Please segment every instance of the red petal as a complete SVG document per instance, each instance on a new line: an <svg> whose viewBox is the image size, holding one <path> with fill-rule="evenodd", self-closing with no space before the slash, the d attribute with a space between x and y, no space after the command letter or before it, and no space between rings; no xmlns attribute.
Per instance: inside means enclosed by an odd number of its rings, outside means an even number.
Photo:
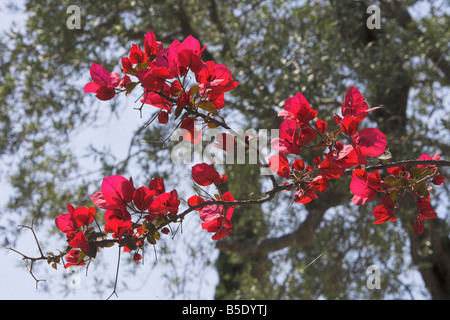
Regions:
<svg viewBox="0 0 450 320"><path fill-rule="evenodd" d="M195 165L192 169L192 177L194 181L198 184L202 186L207 186L213 184L219 184L221 181L221 177L219 173L211 166L205 163Z"/></svg>
<svg viewBox="0 0 450 320"><path fill-rule="evenodd" d="M161 194L155 198L150 206L149 211L149 212L153 213L162 214L169 213L173 215L175 215L178 213L178 209L180 202L179 198L178 200L178 195L176 190L173 190L169 193L165 193Z"/></svg>
<svg viewBox="0 0 450 320"><path fill-rule="evenodd" d="M195 206L201 203L205 202L205 200L199 196L195 195L188 199L188 204L191 206ZM201 210L201 208L197 208L199 209L194 209L197 211Z"/></svg>
<svg viewBox="0 0 450 320"><path fill-rule="evenodd" d="M155 35L154 34L150 29L145 36L144 41L144 50L147 56L149 56L156 55L158 51L158 47Z"/></svg>
<svg viewBox="0 0 450 320"><path fill-rule="evenodd" d="M115 206L108 204L105 200L101 191L100 189L98 192L97 192L93 195L90 198L95 205L100 208L108 210L115 208Z"/></svg>
<svg viewBox="0 0 450 320"><path fill-rule="evenodd" d="M120 76L115 72L110 73L106 69L101 66L97 64L93 63L91 66L90 71L91 76L94 82L101 86L110 87L116 87L120 81Z"/></svg>
<svg viewBox="0 0 450 320"><path fill-rule="evenodd" d="M205 223L208 223L212 221L216 221L218 219L223 216L223 206L212 205L208 205L203 207L199 210L199 216L201 220ZM202 226L205 230L205 228L210 226L210 224L206 225L207 224L203 224Z"/></svg>
<svg viewBox="0 0 450 320"><path fill-rule="evenodd" d="M104 198L107 203L114 206L121 207L125 207L125 203L130 203L133 199L134 188L129 180L119 175L115 175L103 179L101 190Z"/></svg>
<svg viewBox="0 0 450 320"><path fill-rule="evenodd" d="M433 184L438 185L442 185L445 180L445 177L440 175L436 175L438 176L433 177L432 182Z"/></svg>
<svg viewBox="0 0 450 320"><path fill-rule="evenodd" d="M84 87L84 92L87 93L92 92L96 92L101 86L98 84L94 82L91 82L87 83Z"/></svg>
<svg viewBox="0 0 450 320"><path fill-rule="evenodd" d="M106 101L110 100L115 97L115 92L114 88L107 87L103 86L102 86L98 88L96 92L96 96L99 100Z"/></svg>
<svg viewBox="0 0 450 320"><path fill-rule="evenodd" d="M327 131L327 123L321 119L319 117L316 121L315 125L319 132L323 133Z"/></svg>
<svg viewBox="0 0 450 320"><path fill-rule="evenodd" d="M340 166L337 162L332 159L332 156L326 154L325 158L319 166L321 175L325 176L329 179L336 179L340 177L344 174L345 169Z"/></svg>
<svg viewBox="0 0 450 320"><path fill-rule="evenodd" d="M376 197L378 188L381 181L381 178L378 171L374 173L367 173L362 169L357 169L353 171L350 186L351 191L357 196L367 199L367 201L371 200Z"/></svg>
<svg viewBox="0 0 450 320"><path fill-rule="evenodd" d="M382 205L375 207L375 208L372 213L377 220L377 221L372 224L381 224L389 220L395 219L394 215L393 217L392 209L389 208L383 205Z"/></svg>
<svg viewBox="0 0 450 320"><path fill-rule="evenodd" d="M133 196L133 201L137 209L143 211L147 210L151 204L153 200L154 194L151 190L143 186L135 190Z"/></svg>
<svg viewBox="0 0 450 320"><path fill-rule="evenodd" d="M328 180L326 177L319 175L312 181L312 183L316 189L320 192L324 192L327 189L328 185Z"/></svg>
<svg viewBox="0 0 450 320"><path fill-rule="evenodd" d="M73 213L73 218L75 222L77 228L79 227L86 226L93 222L95 213L95 209L92 207L88 208L84 207L77 207Z"/></svg>
<svg viewBox="0 0 450 320"><path fill-rule="evenodd" d="M134 262L138 262L142 259L142 255L137 253L136 252L133 256L133 260Z"/></svg>
<svg viewBox="0 0 450 320"><path fill-rule="evenodd" d="M169 119L168 113L166 112L160 112L158 115L158 122L161 124L167 124Z"/></svg>
<svg viewBox="0 0 450 320"><path fill-rule="evenodd" d="M163 178L154 178L150 181L149 186L149 188L155 195L159 195L165 192L165 189L164 182Z"/></svg>
<svg viewBox="0 0 450 320"><path fill-rule="evenodd" d="M279 113L278 116L282 117L282 118L297 122L303 126L308 126L309 122L314 119L317 115L318 111L314 110L310 107L308 102L304 96L300 93L298 93L293 97L286 99L285 103L284 110Z"/></svg>
<svg viewBox="0 0 450 320"><path fill-rule="evenodd" d="M382 132L377 129L373 128L366 128L356 133L352 140L355 145L358 146L361 152L365 156L376 157L381 155L385 151L386 147L386 136Z"/></svg>
<svg viewBox="0 0 450 320"><path fill-rule="evenodd" d="M303 171L305 167L304 162L300 159L295 159L293 163L292 164L292 168L300 172L301 171Z"/></svg>
<svg viewBox="0 0 450 320"><path fill-rule="evenodd" d="M65 233L76 230L75 222L74 221L71 213L64 213L66 214L61 214L56 216L55 221L56 226L63 232Z"/></svg>
<svg viewBox="0 0 450 320"><path fill-rule="evenodd" d="M75 248L80 248L84 253L88 254L89 252L89 247L88 242L83 232L81 231L79 231L73 239L68 243L70 247Z"/></svg>
<svg viewBox="0 0 450 320"><path fill-rule="evenodd" d="M346 116L348 117L344 117L340 123L342 131L348 136L352 136L356 134L357 131L359 126L359 122L358 121L355 117L351 116Z"/></svg>
<svg viewBox="0 0 450 320"><path fill-rule="evenodd" d="M281 177L286 178L288 178L290 174L290 170L289 163L287 158L284 154L280 154L278 155L274 155L269 158L269 166L273 172L274 172Z"/></svg>
<svg viewBox="0 0 450 320"><path fill-rule="evenodd" d="M350 87L345 96L345 99L341 107L341 112L343 117L351 116L356 117L359 122L363 120L370 111L380 108L378 107L369 109L368 106L360 92L354 87Z"/></svg>

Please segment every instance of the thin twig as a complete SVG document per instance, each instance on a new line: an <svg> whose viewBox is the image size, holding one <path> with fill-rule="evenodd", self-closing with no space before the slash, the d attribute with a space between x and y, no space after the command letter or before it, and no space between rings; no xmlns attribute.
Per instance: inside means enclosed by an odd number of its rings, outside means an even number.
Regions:
<svg viewBox="0 0 450 320"><path fill-rule="evenodd" d="M115 294L117 298L118 296L116 290L117 288L118 278L120 262L121 251L121 247L119 245L118 250L118 258L116 272L115 280L114 285L113 291L107 299L108 300L110 299L113 294Z"/></svg>

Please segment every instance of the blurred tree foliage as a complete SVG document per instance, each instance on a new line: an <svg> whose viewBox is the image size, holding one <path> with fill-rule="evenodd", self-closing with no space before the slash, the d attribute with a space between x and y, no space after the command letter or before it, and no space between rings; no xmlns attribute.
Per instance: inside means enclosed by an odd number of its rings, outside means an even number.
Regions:
<svg viewBox="0 0 450 320"><path fill-rule="evenodd" d="M449 105L448 101L449 69L450 9L445 1L336 1L289 1L273 0L245 1L189 0L79 1L25 0L27 19L24 28L11 30L0 37L0 152L2 177L7 177L15 192L3 212L15 214L2 226L4 237L11 239L18 222L25 223L36 214L41 222L63 212L68 201L77 205L89 205L89 195L95 192L101 177L114 173L130 175L145 182L153 175L162 175L175 187L179 182L179 174L190 177L170 162L170 143L163 145L151 142L164 139L169 132L155 123L141 131L146 119L139 119L139 113L122 100L103 104L83 93L83 85L89 81L89 66L94 61L109 70L119 70L120 58L126 55L132 43L142 43L144 34L151 28L167 47L174 39L192 35L208 46L202 58L226 64L240 84L232 93L222 114L230 123L244 129L277 128L280 122L276 115L287 98L301 91L323 119L332 124L332 115L338 111L348 86L354 85L362 92L371 107L383 106L369 118L387 134L389 147L395 160L418 158L423 153L449 155ZM448 203L448 183L432 194L440 217L424 227L430 231L419 238L410 231L415 216L414 207L405 203L399 221L378 226L372 225L371 205L361 209L350 206L348 184L331 183L322 201L305 206L291 203L289 195L279 195L274 202L262 207L237 208L233 220L235 233L217 245L220 251L215 263L220 279L216 292L217 299L284 299L317 298L336 299L409 297L416 289L433 298L450 298L450 259ZM135 132L122 159L106 148L93 146L81 153L74 150L71 138L92 127L125 113L136 113ZM247 198L251 192L260 193L264 185L257 168L240 165L226 167L230 189L236 198ZM382 290L367 290L367 266L378 264L382 272ZM81 29L69 30L66 25L68 6L74 4L81 7ZM374 4L381 8L381 30L366 28L367 7ZM410 270L419 270L425 284L423 288L410 278ZM88 171L80 165L81 161L93 164ZM314 155L306 151L301 157L309 161Z"/></svg>

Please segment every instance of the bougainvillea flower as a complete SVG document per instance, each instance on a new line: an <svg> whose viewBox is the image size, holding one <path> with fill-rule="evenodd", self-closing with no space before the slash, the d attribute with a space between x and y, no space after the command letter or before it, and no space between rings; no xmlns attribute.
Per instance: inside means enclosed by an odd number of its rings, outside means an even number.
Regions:
<svg viewBox="0 0 450 320"><path fill-rule="evenodd" d="M380 107L377 107L369 109L367 104L364 98L359 91L359 90L352 86L347 90L344 101L341 107L341 113L344 118L349 117L354 117L359 123L366 117L368 113Z"/></svg>
<svg viewBox="0 0 450 320"><path fill-rule="evenodd" d="M150 29L146 34L144 40L144 49L146 56L150 58L157 55L161 49L161 44L158 43L154 34Z"/></svg>
<svg viewBox="0 0 450 320"><path fill-rule="evenodd" d="M435 185L442 185L445 180L445 177L441 175L437 175L433 177L432 182Z"/></svg>
<svg viewBox="0 0 450 320"><path fill-rule="evenodd" d="M129 57L129 61L133 64L143 64L147 62L147 56L144 51L143 52L141 48L139 45L133 44L132 43L132 47L130 51Z"/></svg>
<svg viewBox="0 0 450 320"><path fill-rule="evenodd" d="M169 116L167 112L163 111L162 111L158 113L158 122L161 124L167 124L169 120Z"/></svg>
<svg viewBox="0 0 450 320"><path fill-rule="evenodd" d="M163 89L166 80L171 78L169 71L166 67L157 67L156 66L143 69L136 72L136 76L139 80L144 88L149 91L159 91Z"/></svg>
<svg viewBox="0 0 450 320"><path fill-rule="evenodd" d="M417 159L420 160L440 160L440 155L436 153L436 154L432 155L434 156L432 157L427 154L423 154ZM417 165L417 167L422 168L429 166L433 166L431 165Z"/></svg>
<svg viewBox="0 0 450 320"><path fill-rule="evenodd" d="M135 189L131 181L119 175L114 175L103 179L101 187L102 196L105 201L109 206L123 208L127 206L125 205L133 200L133 196Z"/></svg>
<svg viewBox="0 0 450 320"><path fill-rule="evenodd" d="M131 215L125 210L119 209L115 209L113 210L109 210L105 212L105 231L108 232L113 233L112 237L116 238L121 239L123 235L132 235L133 231L131 219Z"/></svg>
<svg viewBox="0 0 450 320"><path fill-rule="evenodd" d="M268 161L270 169L274 172L281 177L286 178L288 178L290 174L290 169L288 160L285 154L277 154L279 155L274 155L270 157Z"/></svg>
<svg viewBox="0 0 450 320"><path fill-rule="evenodd" d="M163 178L153 178L150 182L148 187L152 192L155 196L157 196L165 192L165 187Z"/></svg>
<svg viewBox="0 0 450 320"><path fill-rule="evenodd" d="M104 215L105 215L105 220L108 224L108 221L110 221L114 219L118 220L125 221L131 220L131 216L129 212L125 209L119 208L115 208L111 210L107 210Z"/></svg>
<svg viewBox="0 0 450 320"><path fill-rule="evenodd" d="M209 95L208 101L214 104L217 110L221 109L224 107L225 103L224 96L225 98L225 93L219 93L217 94L213 92Z"/></svg>
<svg viewBox="0 0 450 320"><path fill-rule="evenodd" d="M77 230L75 221L74 220L72 213L73 213L74 209L72 205L68 204L67 206L68 210L68 213L57 215L55 218L55 223L58 229L63 232L66 233L68 232Z"/></svg>
<svg viewBox="0 0 450 320"><path fill-rule="evenodd" d="M98 99L106 101L114 98L115 94L115 90L114 88L118 86L120 82L120 75L116 72L109 72L101 66L97 64L93 63L90 69L90 73L93 81L86 84L84 88L84 92L95 92Z"/></svg>
<svg viewBox="0 0 450 320"><path fill-rule="evenodd" d="M407 166L396 166L398 167L387 168L388 173L394 175L394 176L398 176L407 170Z"/></svg>
<svg viewBox="0 0 450 320"><path fill-rule="evenodd" d="M94 204L98 207L102 209L111 210L115 208L117 206L108 204L104 198L101 190L98 191L90 197L90 198Z"/></svg>
<svg viewBox="0 0 450 320"><path fill-rule="evenodd" d="M162 92L161 91L162 94L155 92L147 90L144 91L144 98L139 101L143 103L151 105L155 107L160 108L169 112L170 113L172 109L172 103L170 100L172 97L171 88L168 84L164 84Z"/></svg>
<svg viewBox="0 0 450 320"><path fill-rule="evenodd" d="M366 165L367 161L358 148L353 146L354 145L347 145L338 151L335 157L333 157L334 160L338 166L345 169L360 165Z"/></svg>
<svg viewBox="0 0 450 320"><path fill-rule="evenodd" d="M311 183L316 189L316 190L320 192L323 192L327 189L328 185L328 180L325 176L319 175L315 177Z"/></svg>
<svg viewBox="0 0 450 320"><path fill-rule="evenodd" d="M153 201L148 209L150 213L158 214L158 215L170 213L171 215L177 215L180 202L178 195L176 190L171 190L173 191L167 193L163 193L154 198Z"/></svg>
<svg viewBox="0 0 450 320"><path fill-rule="evenodd" d="M419 213L418 219L422 220L429 219L433 219L437 217L437 214L431 204L429 200L425 199L419 198L416 202Z"/></svg>
<svg viewBox="0 0 450 320"><path fill-rule="evenodd" d="M293 143L295 143L299 145L300 147L304 146L308 144L316 139L316 133L313 128L307 127L302 129L301 129L299 137L298 135L298 140L296 140L294 139Z"/></svg>
<svg viewBox="0 0 450 320"><path fill-rule="evenodd" d="M195 206L204 202L206 201L201 197L197 195L194 195L188 199L188 204L191 206ZM197 211L201 210L201 208L197 208L199 209L194 209Z"/></svg>
<svg viewBox="0 0 450 320"><path fill-rule="evenodd" d="M128 57L122 57L121 60L122 67L121 72L124 73L132 73L135 71L131 72L133 65Z"/></svg>
<svg viewBox="0 0 450 320"><path fill-rule="evenodd" d="M323 133L327 131L327 123L323 120L319 118L318 118L315 123L315 126L319 132Z"/></svg>
<svg viewBox="0 0 450 320"><path fill-rule="evenodd" d="M286 120L281 123L279 127L279 131L280 139L286 140L287 141L291 143L296 142L298 142L301 129L297 122L289 120ZM295 144L299 145L298 143ZM311 128L306 128L309 129Z"/></svg>
<svg viewBox="0 0 450 320"><path fill-rule="evenodd" d="M216 205L209 205L201 208L199 212L200 219L202 220L202 228L214 234L212 237L213 240L218 240L224 237L228 234L233 232L232 227L231 219L234 211L234 206L228 207L225 215L224 211L224 207ZM223 194L222 199L224 201L228 201L233 202L234 198L229 191Z"/></svg>
<svg viewBox="0 0 450 320"><path fill-rule="evenodd" d="M216 184L217 185L225 182L226 177L224 175L220 175L214 168L213 166L206 163L200 163L193 166L191 172L193 181L201 186L208 186L212 184Z"/></svg>
<svg viewBox="0 0 450 320"><path fill-rule="evenodd" d="M89 245L87 240L83 232L81 231L79 231L73 239L68 243L70 247L74 248L78 248L82 250L85 254L88 254L89 252Z"/></svg>
<svg viewBox="0 0 450 320"><path fill-rule="evenodd" d="M302 147L315 140L316 138L316 132L312 128L308 127L302 128L300 124L296 122L289 120L284 120L280 125L279 129L280 137L272 139L271 144L273 149L281 153L295 154L298 155Z"/></svg>
<svg viewBox="0 0 450 320"><path fill-rule="evenodd" d="M324 176L329 179L336 179L340 177L344 174L345 170L345 169L342 165L342 161L340 164L337 160L336 162L337 156L332 152L326 153L324 159L319 166L320 170L320 174Z"/></svg>
<svg viewBox="0 0 450 320"><path fill-rule="evenodd" d="M120 81L117 87L118 89L122 88L126 88L127 84L131 83L131 80L129 76L127 75L125 75Z"/></svg>
<svg viewBox="0 0 450 320"><path fill-rule="evenodd" d="M141 186L134 191L133 198L134 205L135 205L137 209L143 211L148 209L151 204L153 200L154 194L150 189L144 186Z"/></svg>
<svg viewBox="0 0 450 320"><path fill-rule="evenodd" d="M168 54L168 61L172 76L175 77L179 75L184 76L190 68L194 73L198 73L203 67L203 62L201 59L201 55L206 47L206 45L202 48L200 48L200 44L198 40L191 36L188 36L181 44L178 40L174 40L169 47Z"/></svg>
<svg viewBox="0 0 450 320"><path fill-rule="evenodd" d="M372 213L377 221L373 222L373 224L381 224L389 220L392 221L396 221L396 218L393 212L396 208L393 201L390 197L386 196L381 199L382 205L375 207Z"/></svg>
<svg viewBox="0 0 450 320"><path fill-rule="evenodd" d="M358 130L359 126L359 122L357 118L353 116L347 116L342 119L340 123L340 126L344 134L348 135L346 136L351 136L355 135Z"/></svg>
<svg viewBox="0 0 450 320"><path fill-rule="evenodd" d="M73 209L72 216L74 220L76 228L86 226L93 222L95 214L95 208L93 207L88 208L84 207L78 207Z"/></svg>
<svg viewBox="0 0 450 320"><path fill-rule="evenodd" d="M184 108L189 104L191 100L191 96L190 91L186 92L187 91L182 91L176 102L177 106L180 108Z"/></svg>
<svg viewBox="0 0 450 320"><path fill-rule="evenodd" d="M85 263L83 259L79 259L80 250L70 250L64 257L65 261L66 259L66 263L63 267L68 268L72 266L81 266L85 265Z"/></svg>
<svg viewBox="0 0 450 320"><path fill-rule="evenodd" d="M271 146L273 150L281 154L292 154L299 155L301 148L297 145L284 139L281 139L277 137L271 140Z"/></svg>
<svg viewBox="0 0 450 320"><path fill-rule="evenodd" d="M292 162L291 167L291 168L296 170L297 171L303 171L305 167L304 162L300 159L296 159Z"/></svg>
<svg viewBox="0 0 450 320"><path fill-rule="evenodd" d="M84 207L79 207L75 208L70 204L67 205L68 213L57 215L55 218L55 223L58 228L63 232L67 234L68 232L72 232L78 230L78 228L89 225L94 219L95 212L95 208L93 207L88 208Z"/></svg>
<svg viewBox="0 0 450 320"><path fill-rule="evenodd" d="M316 187L311 183L307 183L306 187L300 188L300 189L296 191L293 198L295 202L305 204L317 199L318 199L318 197L316 193Z"/></svg>
<svg viewBox="0 0 450 320"><path fill-rule="evenodd" d="M352 202L357 205L362 205L371 200L375 198L378 193L379 188L381 183L381 178L380 174L378 170L373 173L369 173L362 169L355 169L352 173L352 177L350 186L351 191L356 195L352 198Z"/></svg>
<svg viewBox="0 0 450 320"><path fill-rule="evenodd" d="M380 130L373 128L367 128L361 130L354 135L352 141L354 145L358 147L358 148L364 156L375 157L379 156L385 151L387 142L386 137Z"/></svg>
<svg viewBox="0 0 450 320"><path fill-rule="evenodd" d="M137 253L134 253L133 257L133 261L137 263L138 262L142 259L142 255L136 252Z"/></svg>
<svg viewBox="0 0 450 320"><path fill-rule="evenodd" d="M308 102L304 96L300 93L298 93L293 97L289 97L291 98L286 99L285 103L284 108L278 115L279 117L296 122L302 127L306 127L309 125L309 121L313 120L317 116L318 112L310 107Z"/></svg>
<svg viewBox="0 0 450 320"><path fill-rule="evenodd" d="M217 64L213 61L209 61L204 63L202 68L196 75L196 79L199 84L200 90L199 92L201 96L203 94L213 92L214 95L218 95L229 91L235 88L238 84L238 82L233 80L232 73L225 65L221 64Z"/></svg>
<svg viewBox="0 0 450 320"><path fill-rule="evenodd" d="M182 128L182 135L184 140L186 141L190 141L195 145L200 143L202 135L202 129L196 129L195 125L197 121L195 118L186 117L186 118L182 120L180 127L181 130Z"/></svg>
<svg viewBox="0 0 450 320"><path fill-rule="evenodd" d="M186 73L185 70L189 69L193 71L194 73L198 73L203 67L203 63L200 57L201 57L202 53L205 49L207 45L205 45L202 49L198 40L191 35L186 37L179 47L178 54L178 68L180 75L184 75Z"/></svg>

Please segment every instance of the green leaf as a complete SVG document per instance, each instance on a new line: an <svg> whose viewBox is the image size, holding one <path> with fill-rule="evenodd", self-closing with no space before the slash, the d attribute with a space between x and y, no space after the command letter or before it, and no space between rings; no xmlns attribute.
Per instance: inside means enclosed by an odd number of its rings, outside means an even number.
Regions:
<svg viewBox="0 0 450 320"><path fill-rule="evenodd" d="M217 110L215 105L212 102L204 100L199 102L196 105L197 107L207 111L210 112L214 113L212 114L217 114Z"/></svg>
<svg viewBox="0 0 450 320"><path fill-rule="evenodd" d="M134 89L137 86L138 82L131 82L126 85L126 96L128 97Z"/></svg>
<svg viewBox="0 0 450 320"><path fill-rule="evenodd" d="M422 168L414 167L416 168L412 168L409 170L411 177L412 178L421 179L432 173L428 168Z"/></svg>
<svg viewBox="0 0 450 320"><path fill-rule="evenodd" d="M194 85L190 88L189 93L190 91L190 96L192 97L198 92L200 88L199 85Z"/></svg>
<svg viewBox="0 0 450 320"><path fill-rule="evenodd" d="M418 195L421 196L426 199L429 195L429 192L426 184L424 183L426 182L423 182L418 185L417 184L416 188L415 188Z"/></svg>
<svg viewBox="0 0 450 320"><path fill-rule="evenodd" d="M389 196L391 199L391 200L395 201L397 197L398 193L397 195L397 192L393 192L389 194Z"/></svg>
<svg viewBox="0 0 450 320"><path fill-rule="evenodd" d="M147 240L150 244L154 245L156 244L156 240L150 235L147 236Z"/></svg>
<svg viewBox="0 0 450 320"><path fill-rule="evenodd" d="M394 185L396 181L396 177L392 175L387 176L385 179L384 177L384 182L389 185L392 186Z"/></svg>
<svg viewBox="0 0 450 320"><path fill-rule="evenodd" d="M86 254L82 251L80 250L78 257L78 262L82 261L86 256Z"/></svg>

